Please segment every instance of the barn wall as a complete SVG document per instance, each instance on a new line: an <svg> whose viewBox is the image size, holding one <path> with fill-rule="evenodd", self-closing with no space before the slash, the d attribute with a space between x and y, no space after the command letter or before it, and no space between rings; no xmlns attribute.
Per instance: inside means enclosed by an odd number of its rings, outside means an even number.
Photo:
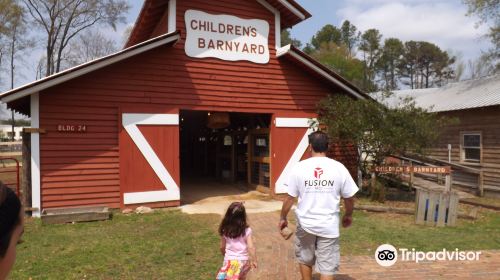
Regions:
<svg viewBox="0 0 500 280"><path fill-rule="evenodd" d="M496 196L500 196L500 106L494 106L482 108L457 111L440 114L450 117L457 118L459 123L448 127L441 135L437 144L432 150L430 154L444 160L448 160L448 154L447 145L451 143L452 147L451 157L452 162L469 166L483 170L484 189L486 195ZM482 133L482 162L479 164L472 164L460 162L460 132L470 132L473 131L478 131ZM464 182L464 185L470 184L474 184L476 179L474 176L463 174L457 174L455 180Z"/></svg>
<svg viewBox="0 0 500 280"><path fill-rule="evenodd" d="M119 116L131 107L144 106L155 108L160 112L168 108L281 114L285 115L300 112L310 115L316 111L316 103L328 93L340 91L285 59L276 59L274 45L274 15L254 1L220 1L216 3L201 1L178 1L178 17L177 26L183 37L174 47L160 47L142 54L44 91L40 95L40 126L48 131L41 136L41 158L42 208L103 204L113 207L120 207L119 134L122 129ZM245 18L265 19L271 24L269 45L271 54L270 62L266 65L242 61L232 62L212 58L193 59L186 56L184 50L184 10L192 8L207 12L231 14ZM57 124L87 124L87 133L78 134L57 132Z"/></svg>

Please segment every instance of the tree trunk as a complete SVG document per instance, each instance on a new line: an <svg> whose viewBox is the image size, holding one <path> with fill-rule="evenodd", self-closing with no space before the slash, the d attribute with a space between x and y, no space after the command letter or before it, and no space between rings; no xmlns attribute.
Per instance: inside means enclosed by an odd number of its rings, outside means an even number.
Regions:
<svg viewBox="0 0 500 280"><path fill-rule="evenodd" d="M11 89L15 88L14 87L14 71L15 67L14 62L16 42L17 29L16 25L13 30L11 45L10 69L11 79ZM11 113L12 121L12 130L11 141L14 142L15 140L15 119L14 112L12 109Z"/></svg>

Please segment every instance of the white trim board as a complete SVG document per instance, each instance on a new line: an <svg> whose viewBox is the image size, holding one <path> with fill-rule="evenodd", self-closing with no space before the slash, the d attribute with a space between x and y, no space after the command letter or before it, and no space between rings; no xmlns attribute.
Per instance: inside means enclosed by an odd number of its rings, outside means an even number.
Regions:
<svg viewBox="0 0 500 280"><path fill-rule="evenodd" d="M160 40L153 38L138 45L136 45L126 49L99 59L85 63L55 74L57 77L50 76L38 81L33 82L32 84L38 83L30 88L30 83L22 87L28 87L11 95L3 97L0 96L2 102L10 102L46 89L83 75L97 70L118 62L155 48L165 44L180 40L180 35L171 36L167 35L161 35L167 37ZM9 91L3 94L7 95L13 91ZM155 42L149 43L154 40L158 40ZM131 50L130 48L135 48Z"/></svg>
<svg viewBox="0 0 500 280"><path fill-rule="evenodd" d="M303 20L307 19L306 18L306 16L292 5L287 1L285 0L278 0L278 2L280 2L282 4L293 13Z"/></svg>
<svg viewBox="0 0 500 280"><path fill-rule="evenodd" d="M146 139L139 129L137 125L179 125L179 114L136 114L124 113L122 116L122 123L125 129L144 157L164 186L166 190L141 192L124 193L124 204L132 204L156 202L173 201L180 200L180 192L179 187Z"/></svg>
<svg viewBox="0 0 500 280"><path fill-rule="evenodd" d="M314 127L310 127L311 121L314 121L316 119L304 118L277 118L275 123L277 128L281 127L284 128L308 128L305 133L300 142L296 148L276 182L275 187L275 194L282 194L287 193L287 181L289 176L292 171L295 164L299 162L309 146L308 137L310 133L314 132Z"/></svg>
<svg viewBox="0 0 500 280"><path fill-rule="evenodd" d="M270 11L275 15L275 47L277 50L282 47L281 46L281 15L278 9L277 9L264 0L257 0L257 2L258 2Z"/></svg>
<svg viewBox="0 0 500 280"><path fill-rule="evenodd" d="M37 131L37 133L31 133L31 173L32 203L31 207L37 209L32 211L32 217L40 217L41 213L41 189L40 166L40 135ZM39 93L31 94L30 100L31 122L31 128L39 128Z"/></svg>
<svg viewBox="0 0 500 280"><path fill-rule="evenodd" d="M176 0L169 0L168 7L168 33L171 33L176 31L176 9L177 5L176 4Z"/></svg>
<svg viewBox="0 0 500 280"><path fill-rule="evenodd" d="M302 118L276 118L275 121L276 127L280 127L299 128L303 127L305 128L310 127L313 122L317 120L316 119Z"/></svg>

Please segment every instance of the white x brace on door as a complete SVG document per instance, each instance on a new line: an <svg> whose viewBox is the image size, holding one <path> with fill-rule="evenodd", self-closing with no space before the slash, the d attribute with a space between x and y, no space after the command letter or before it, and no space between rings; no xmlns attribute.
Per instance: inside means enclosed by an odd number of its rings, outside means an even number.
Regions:
<svg viewBox="0 0 500 280"><path fill-rule="evenodd" d="M124 204L133 204L166 201L174 201L180 199L180 192L179 187L146 139L139 129L137 125L179 125L179 114L138 114L124 113L122 116L122 122L123 126L133 141L164 186L166 190L140 192L124 193Z"/></svg>

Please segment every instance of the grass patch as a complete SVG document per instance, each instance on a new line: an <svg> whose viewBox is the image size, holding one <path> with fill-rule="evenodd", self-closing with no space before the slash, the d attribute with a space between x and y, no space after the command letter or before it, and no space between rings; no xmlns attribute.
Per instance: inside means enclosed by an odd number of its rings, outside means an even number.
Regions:
<svg viewBox="0 0 500 280"><path fill-rule="evenodd" d="M39 220L31 220L26 223L24 242L18 246L18 257L11 279L175 279L212 279L222 260L218 248L219 239L215 231L221 217L214 215L188 215L175 211L157 211L152 214L126 216L119 214L109 221L101 222L43 226Z"/></svg>
<svg viewBox="0 0 500 280"><path fill-rule="evenodd" d="M399 248L412 248L423 251L434 251L443 249L454 250L457 248L460 250L477 250L500 249L500 216L497 212L489 211L483 211L478 220L473 221L458 219L456 227L438 227L422 226L414 224L414 216L383 213L384 214L355 211L354 216L353 226L346 229L341 228L341 250L343 255L363 255L372 254L379 245L387 243Z"/></svg>
<svg viewBox="0 0 500 280"><path fill-rule="evenodd" d="M36 219L27 221L23 243L18 246L18 258L10 279L209 279L213 278L222 261L218 248L219 240L216 230L221 217L217 215L188 215L175 210L168 210L142 215L115 215L111 221L60 225L43 225ZM341 245L342 255L371 255L380 244L388 243L398 247L425 251L446 249L475 250L500 249L500 216L497 211L481 210L479 220L471 221L459 219L456 227L446 227L440 228L415 225L413 215L381 214L355 211L353 226L347 229L341 229ZM269 255L274 253L264 248Z"/></svg>
<svg viewBox="0 0 500 280"><path fill-rule="evenodd" d="M500 200L499 198L481 197L475 197L473 198L468 198L463 200L468 201L470 201L484 204L493 206L500 207Z"/></svg>

